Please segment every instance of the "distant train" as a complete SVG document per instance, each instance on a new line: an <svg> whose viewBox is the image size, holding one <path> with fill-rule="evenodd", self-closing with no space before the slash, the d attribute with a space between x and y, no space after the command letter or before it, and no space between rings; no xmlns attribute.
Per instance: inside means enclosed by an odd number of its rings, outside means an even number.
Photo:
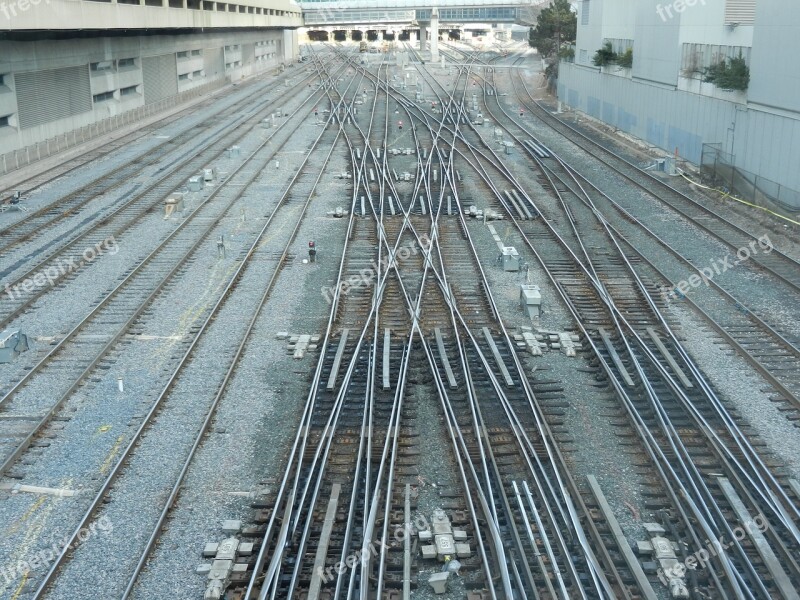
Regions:
<svg viewBox="0 0 800 600"><path fill-rule="evenodd" d="M362 53L364 53L368 51L368 45L366 41L361 41L359 47L359 51Z"/></svg>

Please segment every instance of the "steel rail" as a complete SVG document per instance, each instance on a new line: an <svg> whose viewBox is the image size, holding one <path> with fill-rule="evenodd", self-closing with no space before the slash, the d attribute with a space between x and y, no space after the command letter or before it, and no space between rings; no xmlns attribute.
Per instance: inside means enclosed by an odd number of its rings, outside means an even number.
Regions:
<svg viewBox="0 0 800 600"><path fill-rule="evenodd" d="M242 277L251 259L259 248L261 242L279 208L283 205L302 170L301 165L280 200L276 209L270 216L254 240L214 306L205 319L197 334L181 359L177 367L110 473L61 552L56 558L34 594L34 598L40 598L52 583L56 574L66 561L69 550L103 501L111 487L123 470L126 461L138 444L161 405L172 389L184 367L189 361L199 341ZM244 336L225 375L222 385L215 397L180 473L179 477L170 494L170 498L163 509L155 530L149 539L144 553L140 559L122 597L127 599L150 551L156 542L168 512L179 491L191 461L202 440L244 349L257 319L277 279L281 266L298 231L306 210L310 204L313 194L312 190L284 249L282 255L248 325ZM303 161L304 165L316 148L325 133L324 129L317 138ZM335 141L321 167L315 186L319 181L335 146ZM244 194L245 186L239 194Z"/></svg>
<svg viewBox="0 0 800 600"><path fill-rule="evenodd" d="M34 439L82 382L135 321L158 295L165 284L175 275L213 229L241 196L246 188L245 185L230 201L228 205L205 229L203 233L161 280L161 284L154 289L110 339L83 370L68 389L62 393L27 435L3 461L0 467L0 474L6 473L31 444ZM48 351L35 365L0 398L0 407L6 405L23 387L28 381L49 363L63 347L79 333L87 323L102 311L175 238L194 217L200 214L200 209L209 204L224 187L220 186L182 222L176 228L170 235L131 271L91 310L89 314ZM231 173L231 178L248 165L271 140L271 137L261 143L242 164ZM250 184L258 175L257 171L249 178ZM288 118L281 127L289 122Z"/></svg>

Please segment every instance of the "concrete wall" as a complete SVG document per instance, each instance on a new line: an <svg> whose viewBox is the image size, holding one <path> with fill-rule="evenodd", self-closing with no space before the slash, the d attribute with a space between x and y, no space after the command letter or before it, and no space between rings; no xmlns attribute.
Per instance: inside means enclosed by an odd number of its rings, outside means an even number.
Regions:
<svg viewBox="0 0 800 600"><path fill-rule="evenodd" d="M758 26L754 32L751 59L751 80L747 95L750 102L780 110L794 111L800 114L800 68L797 63L800 52L800 2L795 1L788 3L781 0L759 0L756 6L756 22ZM794 168L800 170L800 166L796 164Z"/></svg>
<svg viewBox="0 0 800 600"><path fill-rule="evenodd" d="M758 107L695 94L635 80L603 74L596 69L562 62L560 66L558 96L562 102L671 153L677 148L680 156L696 164L701 162L702 144L719 143L724 151L734 155L736 166L796 190L800 190L800 121L797 115L789 116L765 110Z"/></svg>
<svg viewBox="0 0 800 600"><path fill-rule="evenodd" d="M214 82L235 81L298 59L296 31L263 30L258 31L152 36L110 37L22 42L0 41L0 154L41 142L156 101L203 86L213 86ZM42 99L36 106L21 106L32 99ZM62 75L70 78L62 84L58 84Z"/></svg>
<svg viewBox="0 0 800 600"><path fill-rule="evenodd" d="M592 65L592 59L596 51L602 47L606 39L634 39L634 32L637 0L589 0L578 2L578 21L581 25L578 30L576 45L576 60L581 64ZM586 21L589 25L583 25Z"/></svg>
<svg viewBox="0 0 800 600"><path fill-rule="evenodd" d="M219 2L206 0L128 0L123 3L113 0L4 0L0 5L0 31L72 30L145 29L171 29L237 27L298 27L302 25L302 15L300 7L288 0L233 0L229 2Z"/></svg>

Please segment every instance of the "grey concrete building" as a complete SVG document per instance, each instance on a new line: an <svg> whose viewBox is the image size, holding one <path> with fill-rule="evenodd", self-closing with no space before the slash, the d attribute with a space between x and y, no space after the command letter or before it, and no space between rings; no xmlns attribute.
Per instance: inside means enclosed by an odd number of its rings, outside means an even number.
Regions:
<svg viewBox="0 0 800 600"><path fill-rule="evenodd" d="M584 0L578 3L578 33L574 63L562 63L558 86L559 100L574 108L694 164L717 170L721 179L739 192L793 211L800 211L800 71L791 60L800 50L800 4L794 0ZM745 90L727 90L705 80L706 69L719 62L742 58L749 68L750 82ZM617 53L633 48L633 66L627 69L615 64L597 67L591 61L596 51L608 41Z"/></svg>
<svg viewBox="0 0 800 600"><path fill-rule="evenodd" d="M296 61L298 53L297 28L303 24L300 8L288 0L242 0L242 4L195 0L0 0L0 174L51 152L180 103L240 79Z"/></svg>

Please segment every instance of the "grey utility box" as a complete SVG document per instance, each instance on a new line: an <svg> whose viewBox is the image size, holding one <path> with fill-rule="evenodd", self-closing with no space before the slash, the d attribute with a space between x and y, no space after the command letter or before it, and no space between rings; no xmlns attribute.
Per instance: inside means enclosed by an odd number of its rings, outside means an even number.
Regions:
<svg viewBox="0 0 800 600"><path fill-rule="evenodd" d="M520 305L527 310L530 318L532 319L540 316L541 306L541 296L539 287L535 285L523 284L520 287Z"/></svg>
<svg viewBox="0 0 800 600"><path fill-rule="evenodd" d="M16 359L20 353L28 350L28 343L27 336L18 330L12 330L8 329L0 332L0 364L9 363Z"/></svg>
<svg viewBox="0 0 800 600"><path fill-rule="evenodd" d="M514 272L519 271L520 263L520 256L514 247L510 246L507 246L502 248L501 260L504 271Z"/></svg>
<svg viewBox="0 0 800 600"><path fill-rule="evenodd" d="M199 176L194 176L189 178L188 187L189 191L197 192L202 190L204 185L202 178Z"/></svg>

